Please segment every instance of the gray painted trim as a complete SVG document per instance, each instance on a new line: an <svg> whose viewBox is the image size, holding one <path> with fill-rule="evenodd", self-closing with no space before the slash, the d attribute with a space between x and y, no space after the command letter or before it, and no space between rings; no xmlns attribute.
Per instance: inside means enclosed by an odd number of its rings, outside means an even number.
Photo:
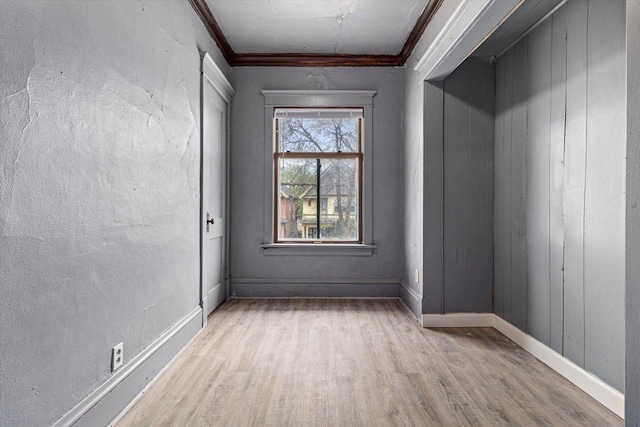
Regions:
<svg viewBox="0 0 640 427"><path fill-rule="evenodd" d="M205 78L210 81L216 90L228 104L231 104L231 99L236 92L224 74L209 54L205 52L202 61L202 71Z"/></svg>
<svg viewBox="0 0 640 427"><path fill-rule="evenodd" d="M206 328L201 327L187 342L171 359L168 363L161 368L158 372L129 403L106 427L115 427L124 417L137 403L144 395L148 391L154 386L154 385L163 375L181 356L188 348L199 336Z"/></svg>
<svg viewBox="0 0 640 427"><path fill-rule="evenodd" d="M273 157L275 146L274 111L275 107L271 105L265 105L264 112L264 167L265 171L264 176L264 200L263 204L264 208L263 221L263 243L273 243L274 239L274 232L273 228L274 220L274 199L273 195L276 190L274 183L274 172Z"/></svg>
<svg viewBox="0 0 640 427"><path fill-rule="evenodd" d="M202 309L199 305L173 326L169 330L112 376L93 392L53 424L54 427L69 426L84 426L107 425L122 411L189 341L201 328L201 317Z"/></svg>
<svg viewBox="0 0 640 427"><path fill-rule="evenodd" d="M271 256L360 256L372 256L374 251L377 247L376 245L356 244L321 244L262 244L264 255Z"/></svg>
<svg viewBox="0 0 640 427"><path fill-rule="evenodd" d="M294 284L298 283L309 284L341 284L345 285L358 284L391 284L395 285L400 284L401 279L397 278L377 279L342 279L344 278L336 279L307 279L285 278L233 278L232 281L235 284Z"/></svg>
<svg viewBox="0 0 640 427"><path fill-rule="evenodd" d="M630 426L640 426L640 285L640 262L640 210L638 206L640 202L640 45L636 43L627 43L627 154L626 169L627 173L626 188L626 275L625 324L626 336L625 405L626 423ZM626 0L626 22L627 40L637 40L640 36L640 3L636 0Z"/></svg>
<svg viewBox="0 0 640 427"><path fill-rule="evenodd" d="M364 121L364 126L362 138L363 165L362 178L362 219L362 240L363 244L374 244L373 231L373 143L374 139L373 130L373 97L376 92L372 92L369 105L363 105Z"/></svg>
<svg viewBox="0 0 640 427"><path fill-rule="evenodd" d="M443 82L424 82L424 185L424 235L423 296L423 306L422 313L443 313L444 278L443 274L444 256L444 220L443 216L444 202L444 87Z"/></svg>
<svg viewBox="0 0 640 427"><path fill-rule="evenodd" d="M373 106L373 101L376 91L370 90L299 90L262 90L261 92L265 99L265 105L277 107L356 107Z"/></svg>
<svg viewBox="0 0 640 427"><path fill-rule="evenodd" d="M423 306L423 298L419 295L402 279L400 282L400 298L405 306L412 314L421 325Z"/></svg>
<svg viewBox="0 0 640 427"><path fill-rule="evenodd" d="M262 278L232 278L232 286L234 290L233 297L282 298L292 297L311 298L400 298L400 278L380 279L286 279Z"/></svg>

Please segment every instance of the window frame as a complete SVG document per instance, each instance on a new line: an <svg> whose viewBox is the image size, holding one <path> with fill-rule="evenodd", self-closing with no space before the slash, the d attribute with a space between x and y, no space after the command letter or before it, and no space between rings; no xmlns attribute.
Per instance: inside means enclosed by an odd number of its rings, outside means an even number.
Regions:
<svg viewBox="0 0 640 427"><path fill-rule="evenodd" d="M363 153L363 134L364 112L361 107L351 109L362 111L363 117L359 118L356 125L357 129L357 149L352 152L338 152L334 151L318 152L311 151L299 152L282 151L279 146L280 140L280 133L279 120L274 116L274 125L273 174L272 181L274 185L274 210L273 214L274 224L273 228L274 232L273 241L277 243L322 244L326 243L345 244L359 244L363 242L362 213ZM357 216L357 234L356 239L333 239L319 238L316 231L315 238L288 239L279 237L280 231L280 208L279 204L280 182L278 161L285 159L356 159L357 175L357 199L356 209L350 211ZM320 196L321 204L315 208L320 214L328 212L328 197ZM320 107L313 108L319 111L323 110L328 111L334 108ZM282 107L275 107L275 112ZM293 111L297 108L286 108ZM311 199L307 205L311 207ZM305 110L309 108L300 108Z"/></svg>
<svg viewBox="0 0 640 427"><path fill-rule="evenodd" d="M338 255L371 256L376 247L373 243L373 219L372 215L373 201L372 185L373 181L372 165L373 123L373 101L376 91L363 90L261 90L264 100L264 135L265 141L264 162L265 168L264 191L264 230L262 247L265 255ZM276 108L357 108L363 110L363 120L361 130L360 153L362 157L361 163L362 167L360 189L361 206L360 221L360 242L312 241L308 242L296 241L277 242L275 225L277 220L276 209L276 183L274 155L276 142L274 113Z"/></svg>

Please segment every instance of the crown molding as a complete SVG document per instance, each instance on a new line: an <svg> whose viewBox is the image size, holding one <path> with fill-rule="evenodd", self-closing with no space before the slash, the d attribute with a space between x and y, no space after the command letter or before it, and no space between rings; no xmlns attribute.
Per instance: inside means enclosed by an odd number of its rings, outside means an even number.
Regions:
<svg viewBox="0 0 640 427"><path fill-rule="evenodd" d="M408 37L399 55L402 60L402 64L404 64L411 54L431 20L440 7L444 0L429 0L426 6Z"/></svg>
<svg viewBox="0 0 640 427"><path fill-rule="evenodd" d="M188 0L203 23L208 32L221 51L225 59L230 66L272 66L295 67L326 67L335 66L368 67L402 66L407 60L426 28L444 0L429 0L408 37L400 53L396 55L368 55L346 54L307 54L285 53L235 53L215 19L205 0Z"/></svg>
<svg viewBox="0 0 640 427"><path fill-rule="evenodd" d="M236 55L227 40L212 14L205 0L188 0L199 17L210 35L221 51L226 61L231 65Z"/></svg>
<svg viewBox="0 0 640 427"><path fill-rule="evenodd" d="M363 67L390 66L402 66L403 63L398 55L363 55L341 54L291 54L287 53L279 54L252 54L236 54L233 62L229 65L236 66L274 66L297 67L321 67L340 66Z"/></svg>

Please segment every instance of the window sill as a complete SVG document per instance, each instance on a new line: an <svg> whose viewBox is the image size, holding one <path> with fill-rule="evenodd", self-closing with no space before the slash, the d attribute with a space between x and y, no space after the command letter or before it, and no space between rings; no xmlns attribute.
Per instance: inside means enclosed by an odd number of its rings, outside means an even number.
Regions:
<svg viewBox="0 0 640 427"><path fill-rule="evenodd" d="M279 243L275 244L262 244L264 255L269 256L372 256L374 251L377 247L376 245L364 244L333 244L329 243L315 244Z"/></svg>

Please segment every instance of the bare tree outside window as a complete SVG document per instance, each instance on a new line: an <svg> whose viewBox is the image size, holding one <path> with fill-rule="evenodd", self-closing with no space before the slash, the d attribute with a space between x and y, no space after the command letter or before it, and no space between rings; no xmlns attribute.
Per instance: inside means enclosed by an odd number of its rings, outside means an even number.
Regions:
<svg viewBox="0 0 640 427"><path fill-rule="evenodd" d="M361 149L362 109L276 109L276 150L274 158L277 177L278 211L276 216L279 220L276 240L360 242L360 191L362 154Z"/></svg>

